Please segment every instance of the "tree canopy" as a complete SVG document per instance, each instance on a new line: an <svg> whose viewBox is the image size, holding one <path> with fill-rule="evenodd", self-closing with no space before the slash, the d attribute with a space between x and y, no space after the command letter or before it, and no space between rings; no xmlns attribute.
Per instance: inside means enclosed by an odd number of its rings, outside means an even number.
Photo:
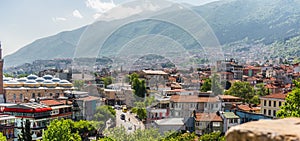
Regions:
<svg viewBox="0 0 300 141"><path fill-rule="evenodd" d="M294 88L288 95L285 100L285 103L281 106L279 111L277 113L277 117L283 118L288 117L300 117L300 88L298 87L296 88Z"/></svg>
<svg viewBox="0 0 300 141"><path fill-rule="evenodd" d="M98 106L96 109L96 114L95 112L94 118L93 120L98 122L102 122L100 123L105 125L106 121L108 121L110 119L113 121L115 121L116 113L115 108L114 110L111 106L105 105L101 105L103 106Z"/></svg>
<svg viewBox="0 0 300 141"><path fill-rule="evenodd" d="M0 132L0 141L7 141L6 137L1 133L3 132Z"/></svg>
<svg viewBox="0 0 300 141"><path fill-rule="evenodd" d="M248 103L251 103L251 99L253 98L255 94L254 93L253 87L249 84L251 83L245 82L235 82L230 88L225 94L230 95L231 95L243 98L243 102L246 103L244 102Z"/></svg>
<svg viewBox="0 0 300 141"><path fill-rule="evenodd" d="M78 130L76 133L72 133L72 130L74 125L73 121L69 120L59 120L55 119L55 120L51 122L47 129L47 130L44 131L43 138L42 140L45 141L81 141L81 138L78 132Z"/></svg>

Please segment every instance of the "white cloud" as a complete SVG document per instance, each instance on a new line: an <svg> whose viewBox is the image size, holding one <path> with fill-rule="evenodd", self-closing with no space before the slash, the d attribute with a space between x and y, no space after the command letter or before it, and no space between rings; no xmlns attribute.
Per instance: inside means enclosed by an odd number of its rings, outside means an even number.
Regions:
<svg viewBox="0 0 300 141"><path fill-rule="evenodd" d="M56 22L65 21L68 19L61 17L54 17L53 16L52 21Z"/></svg>
<svg viewBox="0 0 300 141"><path fill-rule="evenodd" d="M107 11L115 7L116 7L116 6L113 1L114 0L112 0L109 2L101 2L101 0L86 0L86 6L90 8L94 9L98 12L101 12L102 13Z"/></svg>
<svg viewBox="0 0 300 141"><path fill-rule="evenodd" d="M97 19L103 15L99 13L97 13L92 16L94 17L92 18Z"/></svg>
<svg viewBox="0 0 300 141"><path fill-rule="evenodd" d="M73 16L77 18L83 18L83 17L79 11L78 10L74 10L73 12Z"/></svg>

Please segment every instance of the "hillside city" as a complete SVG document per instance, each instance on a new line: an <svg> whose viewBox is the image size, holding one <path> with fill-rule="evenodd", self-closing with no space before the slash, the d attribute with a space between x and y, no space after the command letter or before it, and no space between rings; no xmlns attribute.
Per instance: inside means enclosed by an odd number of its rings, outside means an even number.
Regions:
<svg viewBox="0 0 300 141"><path fill-rule="evenodd" d="M216 69L207 65L197 68L191 68L187 70L178 70L174 67L157 69L127 70L112 70L104 65L96 64L93 69L81 71L72 67L71 59L59 59L55 60L38 60L29 65L25 65L9 70L2 74L0 86L1 92L1 131L7 140L18 140L21 133L25 137L24 127L30 130L29 136L34 140L44 140L48 128L52 127L51 123L57 119L70 119L73 123L87 121L87 127L78 127L80 140L93 140L110 137L116 132L111 129L120 128L124 133L132 134L138 131L155 130L162 135L169 131L187 133L202 137L207 134L216 133L221 137L232 127L252 121L256 121L264 119L276 119L280 117L278 113L285 102L288 95L297 85L294 80L298 80L300 76L300 64L278 60L269 61L262 64L252 62L248 64L242 64L234 59L219 60L216 65ZM0 62L3 66L3 58ZM148 62L142 60L143 64Z"/></svg>
<svg viewBox="0 0 300 141"><path fill-rule="evenodd" d="M63 1L43 4L51 8L50 13L61 15L57 16L43 14L48 18L45 23L41 15L40 26L24 25L18 36L13 32L5 38L1 35L0 48L0 141L226 141L267 141L300 140L300 53L299 49L300 39L299 29L300 19L299 0L213 0L201 1L201 5L194 5L180 0L173 2L158 0L135 1L122 3L117 0L106 2L99 0L86 0L80 3L75 0L73 4ZM40 37L9 55L7 51L23 41L20 36L35 34ZM26 15L31 12L38 15L44 12L38 2L29 6L33 11L24 12L29 21L33 17ZM8 23L4 20L3 25L9 30L21 25ZM46 31L57 29L61 32L49 36ZM5 1L2 7L11 6L14 2ZM20 3L19 8L27 8L25 3ZM50 18L55 26L48 24ZM53 4L68 4L61 7ZM12 41L18 44L11 42L11 35L15 36ZM48 27L41 30L43 24ZM74 12L64 12L70 9ZM79 6L74 9L70 6Z"/></svg>

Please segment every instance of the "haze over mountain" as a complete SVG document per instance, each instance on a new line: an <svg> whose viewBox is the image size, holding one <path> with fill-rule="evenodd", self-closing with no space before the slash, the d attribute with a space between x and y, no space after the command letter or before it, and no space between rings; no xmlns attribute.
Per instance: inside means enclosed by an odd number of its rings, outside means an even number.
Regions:
<svg viewBox="0 0 300 141"><path fill-rule="evenodd" d="M300 15L300 0L223 0L200 6L190 8L203 17L211 27L215 33L221 44L225 44L242 40L246 38L250 42L259 41L265 44L269 44L274 42L288 39L299 35ZM101 45L97 44L99 39L103 33L103 29L109 29L120 23L126 23L137 17L147 15L159 16L170 15L175 15L182 12L173 9L172 6L167 4L162 7L158 7L153 5L147 10L143 7L138 9L136 4L128 6L132 11L132 15L124 15L120 18L112 17L106 14L106 21L99 21L88 27L87 26L71 31L62 32L56 35L36 40L32 43L23 47L15 53L5 57L5 67L16 66L27 62L31 62L38 59L71 58L76 54L75 49L79 41L88 48L87 53L96 51ZM107 56L120 50L119 45L123 45L129 42L134 38L144 35L157 34L164 35L171 39L175 40L180 43L184 49L193 51L200 48L201 45L194 39L183 29L177 27L171 24L154 20L142 20L144 21L135 22L131 24L125 25L117 30L109 36L103 45L102 55ZM86 32L90 32L88 37L81 37L82 33L87 34ZM97 29L92 32L86 29L91 28Z"/></svg>

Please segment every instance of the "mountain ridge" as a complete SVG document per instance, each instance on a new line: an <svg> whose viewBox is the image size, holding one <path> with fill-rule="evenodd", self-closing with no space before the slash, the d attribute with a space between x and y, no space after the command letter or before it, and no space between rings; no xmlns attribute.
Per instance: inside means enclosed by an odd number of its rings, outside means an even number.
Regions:
<svg viewBox="0 0 300 141"><path fill-rule="evenodd" d="M214 31L220 42L223 45L246 39L250 42L260 41L265 44L272 44L273 42L286 40L296 36L300 35L300 8L300 1L292 0L266 0L262 1L256 0L222 0L199 6L191 7L194 11L204 18ZM38 59L70 58L73 58L76 46L81 37L82 33L86 30L88 26L85 26L74 30L62 32L55 35L39 39L25 46L13 54L5 56L5 67L16 66L27 62L31 62ZM125 29L115 36L110 39L107 46L111 46L122 42L126 42L126 40L117 35L151 33L151 31L159 31L168 28L168 34L175 37L184 44L191 48L195 48L198 45L185 34L178 32L181 30L171 27L166 27L165 25L153 22L148 22L149 26L153 29L141 29L135 32L134 28L146 23L137 23L133 25L131 29ZM97 22L92 24L92 26L101 25L99 28L106 28L117 20L111 21ZM95 42L90 49L95 51L94 47L98 46ZM100 33L92 33L95 36ZM107 51L114 52L114 50L109 50ZM127 21L126 18L121 20ZM182 35L179 37L175 35ZM132 17L126 17L129 19ZM91 38L95 38L92 35ZM95 39L89 39L95 41Z"/></svg>

